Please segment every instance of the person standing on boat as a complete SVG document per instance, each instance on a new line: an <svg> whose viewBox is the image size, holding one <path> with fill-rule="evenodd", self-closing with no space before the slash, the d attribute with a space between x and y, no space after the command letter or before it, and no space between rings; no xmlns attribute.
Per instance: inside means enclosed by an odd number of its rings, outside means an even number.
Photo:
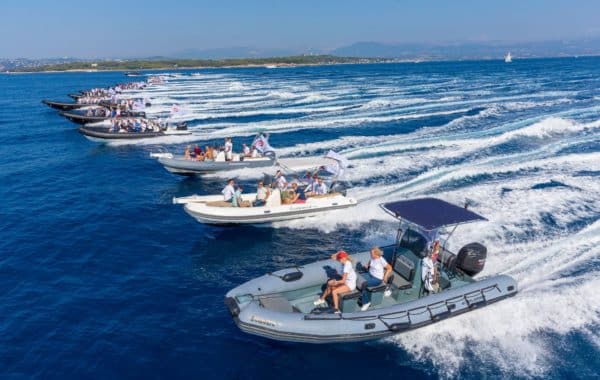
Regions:
<svg viewBox="0 0 600 380"><path fill-rule="evenodd" d="M277 170L275 177L275 180L273 184L276 187L281 191L283 191L287 188L288 184L286 179L283 175L281 171L282 170Z"/></svg>
<svg viewBox="0 0 600 380"><path fill-rule="evenodd" d="M365 282L362 291L362 305L361 310L366 311L369 307L371 303L371 295L367 288L387 283L388 278L392 272L392 266L384 259L382 250L378 247L373 247L370 252L371 259L365 268L369 271L363 275Z"/></svg>
<svg viewBox="0 0 600 380"><path fill-rule="evenodd" d="M233 159L233 148L232 139L230 138L226 138L224 147L225 149L225 157L226 161L232 161Z"/></svg>
<svg viewBox="0 0 600 380"><path fill-rule="evenodd" d="M350 259L348 255L345 251L341 250L331 256L331 260L336 260L340 262L342 266L342 272L341 279L338 280L334 279L330 279L327 283L327 287L325 291L318 300L314 301L314 305L317 306L322 305L326 303L325 298L330 295L332 296L333 300L335 313L340 313L338 295L344 293L356 290L356 284L357 276Z"/></svg>
<svg viewBox="0 0 600 380"><path fill-rule="evenodd" d="M232 202L233 196L234 198L235 191L234 187L235 183L234 179L229 179L228 184L223 188L222 193L224 197L224 201L227 202Z"/></svg>
<svg viewBox="0 0 600 380"><path fill-rule="evenodd" d="M439 241L436 249L435 242L432 248L428 253L426 257L422 259L422 271L421 275L423 284L426 291L430 293L435 293L439 292L439 285L437 281L437 267L436 269L437 256L439 252Z"/></svg>
<svg viewBox="0 0 600 380"><path fill-rule="evenodd" d="M192 146L188 145L185 150L184 154L184 158L185 160L189 160L191 159L191 155L190 151L191 147Z"/></svg>

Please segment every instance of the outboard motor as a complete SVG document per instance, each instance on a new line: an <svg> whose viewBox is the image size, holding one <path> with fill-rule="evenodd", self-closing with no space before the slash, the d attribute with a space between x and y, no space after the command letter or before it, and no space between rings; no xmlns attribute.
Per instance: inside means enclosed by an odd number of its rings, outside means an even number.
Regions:
<svg viewBox="0 0 600 380"><path fill-rule="evenodd" d="M333 193L339 193L343 195L344 196L346 196L348 185L346 182L341 182L337 181L333 183L330 189L330 192Z"/></svg>
<svg viewBox="0 0 600 380"><path fill-rule="evenodd" d="M481 244L476 242L474 243L470 243L461 248L456 258L455 263L456 267L460 269L470 276L474 276L481 272L484 268L485 262L487 255L487 248Z"/></svg>

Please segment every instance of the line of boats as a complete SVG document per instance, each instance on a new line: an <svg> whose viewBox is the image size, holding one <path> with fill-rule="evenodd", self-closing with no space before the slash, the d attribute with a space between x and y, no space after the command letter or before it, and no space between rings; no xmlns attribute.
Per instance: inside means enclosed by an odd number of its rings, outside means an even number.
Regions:
<svg viewBox="0 0 600 380"><path fill-rule="evenodd" d="M135 140L153 138L170 135L191 135L185 122L171 123L160 118L150 118L144 110L152 105L147 99L138 99L127 96L127 90L141 90L154 83L162 83L160 77L150 77L147 81L126 83L105 89L99 88L81 91L77 94L68 94L75 101L71 102L54 101L45 99L41 102L59 111L58 114L79 125L78 131L90 140L97 142L106 142L118 140Z"/></svg>
<svg viewBox="0 0 600 380"><path fill-rule="evenodd" d="M474 278L484 269L488 248L478 243L469 243L455 253L447 249L447 244L459 225L485 221L484 217L468 209L435 198L401 199L381 204L382 210L400 222L394 244L379 249L351 254L341 251L326 259L269 273L241 284L227 293L224 302L234 322L242 331L275 340L310 343L334 343L377 339L419 328L474 310L515 295L519 285L509 276L499 275L478 279ZM236 155L230 139L226 139L224 149L208 147L203 150L197 146L192 154L190 145L182 156L166 152L150 154L170 173L186 176L212 174L222 177L237 169L278 169L276 179L267 175L260 181L256 192L243 193L240 186L236 191L232 178L221 195L193 195L173 198L173 203L183 205L184 210L200 223L224 225L262 224L309 217L357 206L359 200L347 195L348 184L341 179L344 172L353 168L343 156L331 151L323 157L279 158L269 144L267 134L258 134L248 149ZM170 126L140 114L139 99L126 99L124 90L129 84L106 89L97 89L70 95L74 103L43 101L48 105L61 111L61 115L81 126L78 131L94 141L160 136L174 131L189 133L184 125ZM386 275L380 278L374 269L376 262L385 263ZM282 173L294 177L291 191ZM88 103L79 101L96 97L104 99Z"/></svg>

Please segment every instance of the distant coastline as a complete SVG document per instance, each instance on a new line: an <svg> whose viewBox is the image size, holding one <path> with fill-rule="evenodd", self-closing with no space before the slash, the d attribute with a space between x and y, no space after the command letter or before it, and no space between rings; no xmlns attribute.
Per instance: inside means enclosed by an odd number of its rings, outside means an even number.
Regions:
<svg viewBox="0 0 600 380"><path fill-rule="evenodd" d="M148 60L113 60L91 61L79 61L57 64L44 65L33 67L22 67L6 71L4 73L45 73L68 72L139 71L177 69L227 68L232 67L289 67L313 65L356 64L381 63L409 61L396 59L340 57L327 55L304 55L298 56L263 58L218 59L170 59Z"/></svg>
<svg viewBox="0 0 600 380"><path fill-rule="evenodd" d="M264 58L200 59L146 59L124 60L85 60L63 63L21 67L0 71L0 74L56 73L81 72L127 72L163 70L193 69L258 67L273 68L334 65L363 64L394 63L450 62L487 61L503 61L504 57L492 58L467 58L455 59L430 58L386 58L364 57L341 57L329 55L303 55L295 56ZM599 54L583 54L572 56L523 57L517 56L516 60L576 58L599 57Z"/></svg>

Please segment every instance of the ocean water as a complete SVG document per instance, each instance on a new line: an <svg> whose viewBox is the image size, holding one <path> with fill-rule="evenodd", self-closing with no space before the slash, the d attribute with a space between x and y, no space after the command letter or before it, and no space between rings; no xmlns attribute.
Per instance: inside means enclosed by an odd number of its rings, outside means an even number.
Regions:
<svg viewBox="0 0 600 380"><path fill-rule="evenodd" d="M76 132L76 126L39 102L45 98L67 100L66 93L128 80L120 73L0 74L0 379L136 379L223 378L227 379L404 377L417 378L599 378L600 364L600 58L497 61L275 68L248 68L172 71L167 82L136 93L153 101L147 112L161 116L177 103L195 135L107 145L92 144ZM472 240L486 244L490 254L483 275L508 274L519 280L520 292L516 297L450 320L384 340L355 344L317 346L280 343L245 334L235 327L222 301L227 290L266 272L320 259L340 248L352 251L393 242L396 223L378 208L380 202L428 195L460 204L467 201L490 222L459 227L449 247L455 249ZM230 135L238 148L258 131L271 132L271 143L281 156L320 155L333 148L350 159L353 167L345 175L361 205L313 219L278 223L271 227L217 227L200 225L170 201L174 196L214 193L223 187L223 177L182 178L169 174L148 155L154 151L182 152L187 143L215 143ZM251 187L262 171L242 170L230 174Z"/></svg>

